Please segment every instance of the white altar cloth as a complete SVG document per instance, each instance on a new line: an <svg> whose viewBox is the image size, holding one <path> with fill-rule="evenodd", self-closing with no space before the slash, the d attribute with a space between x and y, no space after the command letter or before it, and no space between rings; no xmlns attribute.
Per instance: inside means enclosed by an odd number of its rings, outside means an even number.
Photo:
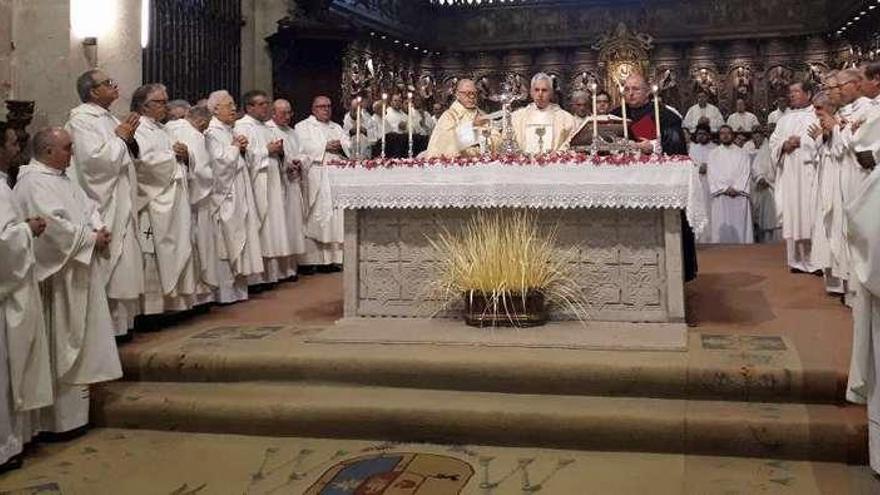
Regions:
<svg viewBox="0 0 880 495"><path fill-rule="evenodd" d="M476 163L463 166L435 161L428 165L385 167L340 166L330 167L330 179L334 207L343 209L512 207L519 208L595 208L684 209L691 227L698 236L708 222L707 207L699 180L698 170L690 160L674 158L621 165L582 163L509 164L501 162Z"/></svg>

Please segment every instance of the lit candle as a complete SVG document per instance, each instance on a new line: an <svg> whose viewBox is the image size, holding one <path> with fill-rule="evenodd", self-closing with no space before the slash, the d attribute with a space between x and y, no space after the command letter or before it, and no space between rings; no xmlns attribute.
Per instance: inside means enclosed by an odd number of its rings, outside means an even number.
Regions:
<svg viewBox="0 0 880 495"><path fill-rule="evenodd" d="M657 85L653 85L652 90L654 94L654 103L655 123L656 135L658 140L658 144L662 143L661 136L660 110L659 89Z"/></svg>
<svg viewBox="0 0 880 495"><path fill-rule="evenodd" d="M356 108L356 145L355 158L360 158L361 152L361 111L362 97L359 96L357 99Z"/></svg>
<svg viewBox="0 0 880 495"><path fill-rule="evenodd" d="M590 87L592 94L592 106L593 128L593 143L594 145L598 143L598 129L597 106L597 83L591 83Z"/></svg>
<svg viewBox="0 0 880 495"><path fill-rule="evenodd" d="M619 89L621 97L621 103L623 124L624 138L627 141L629 137L628 131L627 110L626 102L624 96L624 85L619 85Z"/></svg>
<svg viewBox="0 0 880 495"><path fill-rule="evenodd" d="M386 151L386 115L387 93L383 93L382 96L381 134L381 157L385 159Z"/></svg>
<svg viewBox="0 0 880 495"><path fill-rule="evenodd" d="M412 100L413 96L413 92L408 92L408 126L407 124L408 132L408 154L409 158L413 158L413 102Z"/></svg>

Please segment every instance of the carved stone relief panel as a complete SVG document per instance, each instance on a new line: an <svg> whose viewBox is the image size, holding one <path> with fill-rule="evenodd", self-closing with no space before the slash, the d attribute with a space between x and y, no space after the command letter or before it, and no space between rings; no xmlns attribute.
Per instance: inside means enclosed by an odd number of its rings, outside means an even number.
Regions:
<svg viewBox="0 0 880 495"><path fill-rule="evenodd" d="M542 210L538 212L544 225L557 227L559 250L572 250L576 253L573 268L594 319L609 321L664 321L666 317L666 284L663 216L660 210L579 209L575 210ZM434 294L426 290L437 277L439 260L428 239L443 227L455 232L462 228L475 210L449 209L391 210L362 210L358 212L358 280L357 315L365 316L426 317L437 311L439 304ZM570 319L573 315L567 313L564 308L550 308L554 319ZM454 312L445 315L455 316Z"/></svg>

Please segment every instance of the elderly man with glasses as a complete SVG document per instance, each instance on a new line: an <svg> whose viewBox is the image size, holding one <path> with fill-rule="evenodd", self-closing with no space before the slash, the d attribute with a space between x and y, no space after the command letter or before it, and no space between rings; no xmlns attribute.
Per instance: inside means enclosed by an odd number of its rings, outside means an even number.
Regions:
<svg viewBox="0 0 880 495"><path fill-rule="evenodd" d="M134 317L140 313L140 299L144 291L142 251L137 238L139 230L135 206L137 191L137 179L133 159L139 152L134 136L140 122L137 112L130 112L121 123L108 109L119 96L118 84L101 70L93 69L82 74L77 80L77 91L83 104L74 108L65 127L74 141L73 167L69 174L98 205L103 221L113 235L108 251L106 291L117 337L124 337L134 325Z"/></svg>
<svg viewBox="0 0 880 495"><path fill-rule="evenodd" d="M430 138L425 156L430 157L445 157L452 158L464 155L473 155L479 153L479 128L487 125L487 121L482 118L483 112L477 107L477 92L474 82L469 79L462 79L456 84L455 101L438 119Z"/></svg>

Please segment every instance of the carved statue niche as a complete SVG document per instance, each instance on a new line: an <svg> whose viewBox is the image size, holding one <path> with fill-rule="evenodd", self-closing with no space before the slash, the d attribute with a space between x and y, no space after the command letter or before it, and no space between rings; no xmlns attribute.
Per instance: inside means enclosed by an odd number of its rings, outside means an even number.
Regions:
<svg viewBox="0 0 880 495"><path fill-rule="evenodd" d="M570 93L581 91L591 94L592 93L590 89L592 84L596 84L598 89L603 89L598 75L592 70L587 69L577 72L571 79L569 85Z"/></svg>
<svg viewBox="0 0 880 495"><path fill-rule="evenodd" d="M677 69L672 66L659 66L656 70L654 80L658 86L663 101L673 106L680 105L680 97L679 93Z"/></svg>
<svg viewBox="0 0 880 495"><path fill-rule="evenodd" d="M653 47L653 38L647 34L634 32L623 23L619 23L614 30L603 35L599 39L592 47L599 52L599 63L607 68L604 89L611 94L613 101L620 98L618 86L624 82L626 78L633 74L642 74L647 76L647 71L649 63L649 52Z"/></svg>
<svg viewBox="0 0 880 495"><path fill-rule="evenodd" d="M417 87L417 92L422 99L433 102L435 93L435 82L433 76L430 74L423 73L420 77Z"/></svg>
<svg viewBox="0 0 880 495"><path fill-rule="evenodd" d="M792 82L794 75L794 71L786 66L778 65L768 69L766 78L768 91L768 100L771 101L778 97L787 95L788 85Z"/></svg>
<svg viewBox="0 0 880 495"><path fill-rule="evenodd" d="M816 85L821 84L823 79L828 71L828 68L825 64L817 62L812 62L808 64L807 78Z"/></svg>
<svg viewBox="0 0 880 495"><path fill-rule="evenodd" d="M752 70L750 66L745 64L737 64L732 67L727 75L725 97L726 101L720 102L724 108L732 110L737 99L743 99L747 102L755 106L755 96L753 76Z"/></svg>
<svg viewBox="0 0 880 495"><path fill-rule="evenodd" d="M718 102L718 96L717 75L714 69L707 67L700 67L702 68L697 68L692 71L693 95L701 91L706 92L709 96L710 101L717 104Z"/></svg>
<svg viewBox="0 0 880 495"><path fill-rule="evenodd" d="M447 75L444 79L438 95L438 101L444 104L444 106L448 106L454 101L456 87L460 78L457 76L451 75Z"/></svg>

